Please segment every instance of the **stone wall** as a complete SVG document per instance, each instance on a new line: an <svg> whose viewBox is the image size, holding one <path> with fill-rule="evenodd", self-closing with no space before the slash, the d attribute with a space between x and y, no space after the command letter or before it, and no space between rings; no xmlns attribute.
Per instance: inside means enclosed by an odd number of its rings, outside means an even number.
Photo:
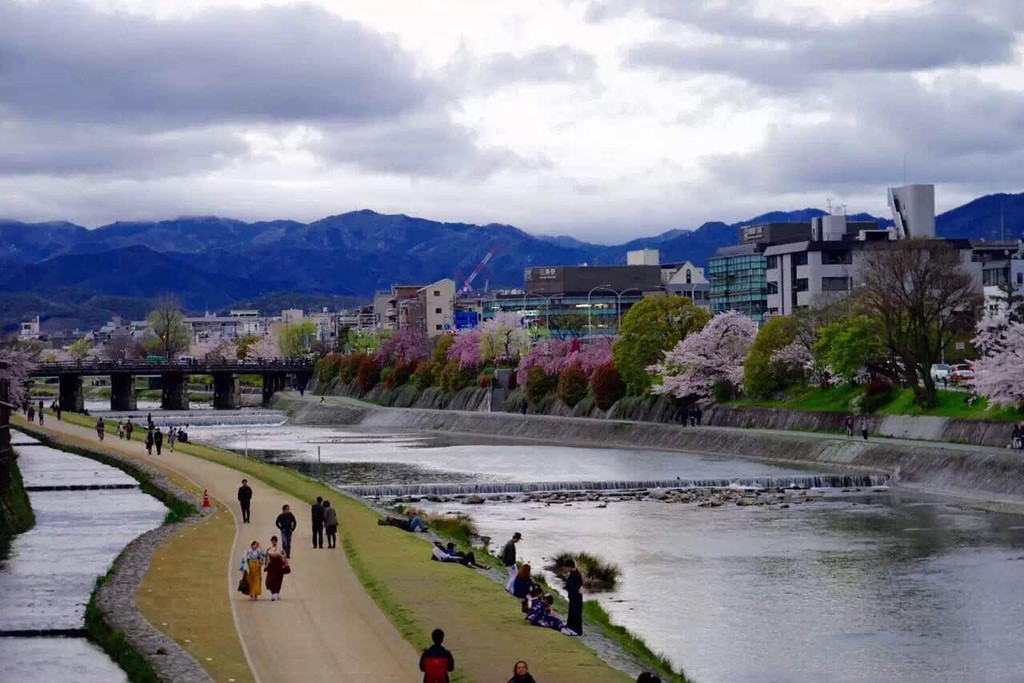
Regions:
<svg viewBox="0 0 1024 683"><path fill-rule="evenodd" d="M1024 459L1006 449L974 448L956 444L910 444L875 438L866 441L827 434L792 431L757 431L706 426L695 428L672 424L604 419L420 409L392 409L353 403L317 403L319 399L279 396L274 406L288 411L290 419L297 424L343 424L383 430L428 430L536 440L543 443L668 450L758 459L775 462L800 464L819 469L889 473L902 482L955 493L971 493L994 499L1024 500Z"/></svg>

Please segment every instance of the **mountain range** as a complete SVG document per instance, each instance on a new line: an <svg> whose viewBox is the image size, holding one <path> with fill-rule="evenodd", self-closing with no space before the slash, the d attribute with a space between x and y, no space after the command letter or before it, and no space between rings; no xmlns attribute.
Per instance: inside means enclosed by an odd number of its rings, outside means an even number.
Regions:
<svg viewBox="0 0 1024 683"><path fill-rule="evenodd" d="M217 217L188 217L156 222L119 222L92 229L66 222L32 223L0 220L0 330L9 329L26 316L38 314L52 323L79 320L83 326L96 324L112 314L136 317L155 296L176 293L189 310L217 309L241 301L292 301L298 306L313 298L322 303L369 298L376 291L397 283L424 283L472 270L493 244L499 248L487 271L474 285L496 287L522 286L524 268L538 265L624 264L627 250L658 248L663 263L687 260L703 266L719 247L736 243L739 227L770 221L806 221L826 213L818 209L769 212L738 223L708 222L695 229L678 229L612 246L589 243L568 236L534 236L510 225L449 223L402 215L386 215L366 210L332 216L310 223L282 220L252 223ZM1024 237L1024 194L984 196L937 217L937 231L941 236L996 239ZM850 219L888 221L860 213Z"/></svg>

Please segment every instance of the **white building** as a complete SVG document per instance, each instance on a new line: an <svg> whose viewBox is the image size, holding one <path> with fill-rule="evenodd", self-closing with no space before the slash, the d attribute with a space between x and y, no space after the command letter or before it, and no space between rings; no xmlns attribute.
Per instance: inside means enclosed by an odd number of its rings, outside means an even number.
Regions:
<svg viewBox="0 0 1024 683"><path fill-rule="evenodd" d="M31 319L21 323L19 338L22 340L34 340L40 338L40 318L38 315Z"/></svg>
<svg viewBox="0 0 1024 683"><path fill-rule="evenodd" d="M659 261L660 255L658 249L642 249L627 252L627 265L632 266L639 266L660 265Z"/></svg>
<svg viewBox="0 0 1024 683"><path fill-rule="evenodd" d="M427 336L432 338L440 335L454 328L454 314L456 287L455 281L449 278L445 278L420 288L417 293L422 307L423 324Z"/></svg>
<svg viewBox="0 0 1024 683"><path fill-rule="evenodd" d="M934 185L915 184L888 189L888 202L892 212L896 239L921 238L930 239L936 237L935 222L935 198Z"/></svg>

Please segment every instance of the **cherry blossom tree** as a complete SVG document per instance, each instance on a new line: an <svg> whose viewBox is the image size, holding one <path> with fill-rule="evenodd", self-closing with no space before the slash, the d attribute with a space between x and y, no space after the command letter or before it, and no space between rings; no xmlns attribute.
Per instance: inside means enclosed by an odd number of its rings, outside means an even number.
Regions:
<svg viewBox="0 0 1024 683"><path fill-rule="evenodd" d="M973 385L976 392L987 397L991 404L1024 407L1024 324L1013 322L1006 325L996 326L984 324L980 325L974 341L975 346L985 352L973 365L975 374Z"/></svg>
<svg viewBox="0 0 1024 683"><path fill-rule="evenodd" d="M585 375L589 378L595 369L612 361L612 337L601 337L583 345L579 340L550 339L539 342L527 353L523 355L517 368L517 381L521 384L525 382L530 369L539 365L548 375L557 376L577 362Z"/></svg>
<svg viewBox="0 0 1024 683"><path fill-rule="evenodd" d="M382 341L374 356L375 362L381 367L391 366L425 359L430 356L432 349L432 343L423 330L412 328L406 328L391 335Z"/></svg>
<svg viewBox="0 0 1024 683"><path fill-rule="evenodd" d="M482 335L481 330L472 330L460 334L455 337L447 352L447 359L456 361L463 367L479 366L482 362L480 348L480 342Z"/></svg>
<svg viewBox="0 0 1024 683"><path fill-rule="evenodd" d="M248 356L255 359L268 360L278 359L282 357L278 342L277 335L271 333L265 335L249 347Z"/></svg>
<svg viewBox="0 0 1024 683"><path fill-rule="evenodd" d="M19 405L26 397L26 384L32 371L36 364L31 353L13 348L0 348L0 383L7 383L9 392L8 396L10 404Z"/></svg>
<svg viewBox="0 0 1024 683"><path fill-rule="evenodd" d="M529 345L526 331L522 324L522 319L518 314L507 312L500 312L493 318L482 323L479 329L480 333L480 356L482 361L497 360L510 360L520 354Z"/></svg>
<svg viewBox="0 0 1024 683"><path fill-rule="evenodd" d="M223 359L230 358L234 358L235 354L234 345L233 341L220 334L212 334L194 342L191 347L192 355L200 359L207 359L218 358Z"/></svg>
<svg viewBox="0 0 1024 683"><path fill-rule="evenodd" d="M724 380L738 387L743 381L744 363L756 335L757 327L753 320L736 311L729 311L717 315L701 330L680 341L675 348L667 352L662 362L649 367L648 371L661 378L661 384L652 387L653 393L670 394L679 398L687 397L705 400L713 396L715 384Z"/></svg>

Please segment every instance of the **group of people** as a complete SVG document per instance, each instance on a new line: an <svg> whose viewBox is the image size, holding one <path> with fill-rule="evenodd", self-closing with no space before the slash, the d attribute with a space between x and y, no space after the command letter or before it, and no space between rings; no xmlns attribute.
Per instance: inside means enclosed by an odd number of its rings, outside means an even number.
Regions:
<svg viewBox="0 0 1024 683"><path fill-rule="evenodd" d="M550 593L545 594L541 585L533 580L531 564L525 563L517 568L516 559L516 546L522 539L522 534L516 531L502 549L502 559L508 571L506 590L521 600L521 607L526 616L526 620L533 625L557 630L566 635L580 637L583 633L582 612L583 608L582 589L583 583L582 576L572 559L565 561L565 586L569 601L567 618L565 622L553 612L554 598Z"/></svg>
<svg viewBox="0 0 1024 683"><path fill-rule="evenodd" d="M38 400L38 409L36 403L26 398L22 402L22 409L29 423L35 422L37 418L40 426L44 426L44 404L43 400ZM50 410L56 417L59 422L61 419L61 407L55 399L50 406Z"/></svg>
<svg viewBox="0 0 1024 683"><path fill-rule="evenodd" d="M164 432L153 422L151 412L147 417L147 431L144 441L147 454L152 455L155 448L157 456L162 455L162 450L165 440L172 453L177 442L186 442L188 438L187 433L188 424L181 426L172 425L167 427L166 438ZM135 424L130 416L117 421L116 432L118 438L131 441L135 428ZM104 440L106 424L102 416L96 422L95 428L100 441Z"/></svg>
<svg viewBox="0 0 1024 683"><path fill-rule="evenodd" d="M699 426L702 422L703 412L699 405L695 405L692 407L683 407L676 411L674 417L674 421L683 425L684 427L689 423L690 426Z"/></svg>
<svg viewBox="0 0 1024 683"><path fill-rule="evenodd" d="M1024 451L1024 426L1015 423L1011 436L1011 447L1014 449Z"/></svg>
<svg viewBox="0 0 1024 683"><path fill-rule="evenodd" d="M854 435L855 421L854 415L848 415L844 422L847 437L852 438ZM861 435L864 440L868 439L869 424L866 417L862 417L859 426Z"/></svg>

